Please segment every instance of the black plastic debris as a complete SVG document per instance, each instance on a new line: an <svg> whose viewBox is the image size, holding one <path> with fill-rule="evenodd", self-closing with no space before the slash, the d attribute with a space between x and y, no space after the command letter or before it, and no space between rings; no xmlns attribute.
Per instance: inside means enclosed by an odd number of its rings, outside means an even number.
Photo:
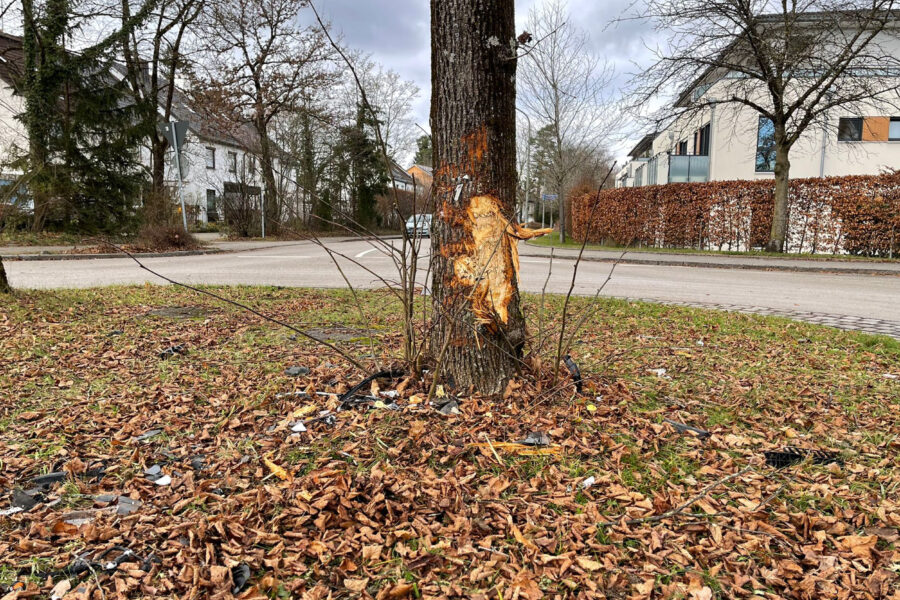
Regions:
<svg viewBox="0 0 900 600"><path fill-rule="evenodd" d="M183 355L187 353L184 344L178 344L165 349L159 353L159 358L166 360L175 356L176 355Z"/></svg>
<svg viewBox="0 0 900 600"><path fill-rule="evenodd" d="M37 486L47 487L55 483L59 483L65 481L69 474L65 472L52 472L33 477L30 481Z"/></svg>
<svg viewBox="0 0 900 600"><path fill-rule="evenodd" d="M378 379L387 378L395 378L403 376L405 372L401 370L383 370L367 377L339 397L339 401L342 406L346 405L350 405L352 400L358 391L362 389L373 381Z"/></svg>
<svg viewBox="0 0 900 600"><path fill-rule="evenodd" d="M823 465L833 463L842 464L843 461L839 453L830 451L804 449L793 447L786 447L781 451L768 451L764 452L767 465L777 469L779 469L798 464L809 458L813 464Z"/></svg>
<svg viewBox="0 0 900 600"><path fill-rule="evenodd" d="M11 498L11 507L21 509L21 511L26 511L30 510L36 506L41 502L40 492L36 490L25 491L21 489L17 488L12 491Z"/></svg>
<svg viewBox="0 0 900 600"><path fill-rule="evenodd" d="M249 581L251 573L249 566L245 563L240 563L232 568L231 572L233 584L232 594L235 595L239 594L246 586Z"/></svg>
<svg viewBox="0 0 900 600"><path fill-rule="evenodd" d="M550 438L545 432L530 432L524 440L519 440L515 443L531 446L548 446L550 443Z"/></svg>
<svg viewBox="0 0 900 600"><path fill-rule="evenodd" d="M668 419L664 419L663 422L669 424L680 433L692 433L701 439L708 439L712 434L708 431L678 422Z"/></svg>
<svg viewBox="0 0 900 600"><path fill-rule="evenodd" d="M205 465L205 457L201 456L195 456L190 459L190 466L196 471L200 471L204 469Z"/></svg>
<svg viewBox="0 0 900 600"><path fill-rule="evenodd" d="M579 368L570 355L566 354L564 358L564 363L572 375L576 390L579 394L583 394L583 379Z"/></svg>
<svg viewBox="0 0 900 600"><path fill-rule="evenodd" d="M306 376L311 372L309 368L304 366L291 366L284 370L285 375L296 377L301 376Z"/></svg>
<svg viewBox="0 0 900 600"><path fill-rule="evenodd" d="M159 478L162 474L162 470L161 466L157 464L145 469L144 474L146 477L152 481L154 481Z"/></svg>

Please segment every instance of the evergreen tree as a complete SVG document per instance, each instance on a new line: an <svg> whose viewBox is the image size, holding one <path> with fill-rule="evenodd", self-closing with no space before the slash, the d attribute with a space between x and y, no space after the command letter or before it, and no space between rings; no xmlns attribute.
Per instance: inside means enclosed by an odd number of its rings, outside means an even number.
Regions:
<svg viewBox="0 0 900 600"><path fill-rule="evenodd" d="M29 186L35 205L33 228L40 231L48 220L65 229L88 232L124 230L132 224L144 179L139 153L140 144L149 125L140 119L135 104L130 101L125 83L113 74L113 49L120 32L78 55L65 50L65 38L71 32L69 0L48 0L37 10L33 0L23 0L23 48L25 56L25 71L21 87L26 109L20 117L29 136L29 153L20 161L22 169L32 175ZM135 18L146 18L146 6Z"/></svg>
<svg viewBox="0 0 900 600"><path fill-rule="evenodd" d="M417 150L414 159L414 164L432 167L432 141L430 136L424 135L417 138Z"/></svg>
<svg viewBox="0 0 900 600"><path fill-rule="evenodd" d="M372 120L361 105L357 109L356 121L351 125L341 128L339 136L338 150L343 167L338 169L346 178L350 201L355 221L364 226L370 226L376 223L376 196L386 190L388 179L381 154L371 134Z"/></svg>

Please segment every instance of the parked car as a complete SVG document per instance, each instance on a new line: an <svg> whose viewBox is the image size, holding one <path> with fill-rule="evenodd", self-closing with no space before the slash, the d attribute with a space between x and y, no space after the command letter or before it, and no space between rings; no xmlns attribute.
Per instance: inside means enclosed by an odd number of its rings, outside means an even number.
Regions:
<svg viewBox="0 0 900 600"><path fill-rule="evenodd" d="M430 238L430 232L433 216L430 214L417 214L417 215L410 216L405 225L406 233L409 237L421 237Z"/></svg>

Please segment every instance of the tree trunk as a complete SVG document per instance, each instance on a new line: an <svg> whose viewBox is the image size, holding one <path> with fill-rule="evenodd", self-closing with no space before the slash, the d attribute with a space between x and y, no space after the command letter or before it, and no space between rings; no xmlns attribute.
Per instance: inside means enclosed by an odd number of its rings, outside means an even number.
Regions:
<svg viewBox="0 0 900 600"><path fill-rule="evenodd" d="M775 189L773 219L769 243L765 249L770 252L784 253L789 219L788 203L790 187L790 174L789 147L781 139L776 130L776 158L774 171L775 179Z"/></svg>
<svg viewBox="0 0 900 600"><path fill-rule="evenodd" d="M431 341L433 355L443 355L443 368L455 386L490 395L500 393L517 368L526 336L518 290L518 264L515 241L509 233L514 216L516 191L515 144L515 62L514 0L431 0L432 74L433 88L431 110L435 172L433 189L436 214L433 229L432 249L434 328Z"/></svg>
<svg viewBox="0 0 900 600"><path fill-rule="evenodd" d="M279 204L280 200L277 190L274 169L274 160L272 148L267 132L267 125L264 115L257 114L256 121L256 129L259 137L260 147L260 165L263 182L264 194L264 206L266 221L266 234L276 234L280 227L281 212Z"/></svg>
<svg viewBox="0 0 900 600"><path fill-rule="evenodd" d="M11 293L12 290L8 282L8 281L2 259L0 259L0 293L5 294Z"/></svg>

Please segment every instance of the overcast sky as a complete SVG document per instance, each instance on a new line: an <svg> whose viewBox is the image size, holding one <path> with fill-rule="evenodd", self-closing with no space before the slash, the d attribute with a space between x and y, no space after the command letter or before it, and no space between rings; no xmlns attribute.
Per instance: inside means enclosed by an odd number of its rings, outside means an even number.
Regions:
<svg viewBox="0 0 900 600"><path fill-rule="evenodd" d="M345 46L371 53L378 62L416 83L422 91L415 108L415 119L427 129L430 98L430 81L429 0L320 0L316 7L331 23L334 31L342 33ZM632 21L610 25L611 21L626 10L633 0L569 0L569 11L577 25L587 31L597 52L613 64L616 74L614 85L617 89L625 85L631 72L635 71L632 61L646 61L647 55L643 41L652 41L653 32L647 23ZM622 137L612 144L617 155L624 155L641 135L626 123L622 130ZM517 33L522 31L530 8L542 0L516 0Z"/></svg>

